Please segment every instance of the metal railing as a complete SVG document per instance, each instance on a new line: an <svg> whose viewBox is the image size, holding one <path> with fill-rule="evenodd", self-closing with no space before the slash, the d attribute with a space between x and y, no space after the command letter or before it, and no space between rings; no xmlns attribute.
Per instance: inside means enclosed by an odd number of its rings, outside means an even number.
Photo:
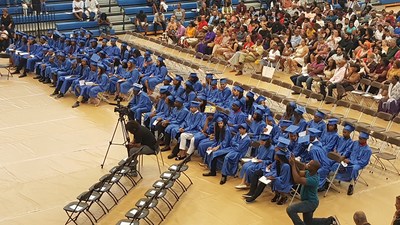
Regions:
<svg viewBox="0 0 400 225"><path fill-rule="evenodd" d="M38 15L33 13L26 15L28 16L23 15L22 8L18 14L14 15L13 18L15 25L15 29L20 31L31 35L38 36L45 35L48 29L49 30L54 30L55 28L55 16L54 9L47 8L47 13L40 14Z"/></svg>

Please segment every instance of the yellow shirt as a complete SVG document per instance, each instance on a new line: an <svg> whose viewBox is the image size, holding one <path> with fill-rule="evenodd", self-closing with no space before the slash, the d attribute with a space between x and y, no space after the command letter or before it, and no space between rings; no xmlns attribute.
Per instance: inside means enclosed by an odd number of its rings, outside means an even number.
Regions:
<svg viewBox="0 0 400 225"><path fill-rule="evenodd" d="M195 37L196 29L195 27L190 28L189 26L187 29L186 27L186 35L188 38L192 38Z"/></svg>
<svg viewBox="0 0 400 225"><path fill-rule="evenodd" d="M387 80L391 80L393 77L393 76L397 75L400 76L400 68L396 69L392 68L388 70L387 76Z"/></svg>

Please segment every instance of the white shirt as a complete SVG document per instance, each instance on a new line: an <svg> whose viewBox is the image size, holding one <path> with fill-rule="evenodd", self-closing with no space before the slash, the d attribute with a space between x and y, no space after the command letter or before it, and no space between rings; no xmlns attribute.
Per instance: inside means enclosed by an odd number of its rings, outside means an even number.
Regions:
<svg viewBox="0 0 400 225"><path fill-rule="evenodd" d="M89 11L97 11L97 5L99 5L98 1L96 0L86 0L85 3L85 8Z"/></svg>
<svg viewBox="0 0 400 225"><path fill-rule="evenodd" d="M269 50L268 59L273 60L277 59L276 58L276 56L280 56L281 55L279 50L274 51L274 49L271 49L270 52Z"/></svg>
<svg viewBox="0 0 400 225"><path fill-rule="evenodd" d="M343 54L341 55L339 55L335 54L330 57L334 60L335 60L336 63L340 60L344 59L343 58Z"/></svg>
<svg viewBox="0 0 400 225"><path fill-rule="evenodd" d="M241 136L241 139L245 138L247 135L247 133L244 134L239 136Z"/></svg>
<svg viewBox="0 0 400 225"><path fill-rule="evenodd" d="M343 66L343 67L335 69L335 72L333 76L329 81L334 84L341 82L344 78L344 77L346 70L346 66Z"/></svg>
<svg viewBox="0 0 400 225"><path fill-rule="evenodd" d="M72 12L83 12L84 4L84 2L83 1L77 2L78 1L73 1L72 8ZM74 9L76 8L80 8L78 10Z"/></svg>
<svg viewBox="0 0 400 225"><path fill-rule="evenodd" d="M384 34L383 30L381 31L379 31L378 28L375 32L375 37L376 39L381 41L383 36L383 32Z"/></svg>

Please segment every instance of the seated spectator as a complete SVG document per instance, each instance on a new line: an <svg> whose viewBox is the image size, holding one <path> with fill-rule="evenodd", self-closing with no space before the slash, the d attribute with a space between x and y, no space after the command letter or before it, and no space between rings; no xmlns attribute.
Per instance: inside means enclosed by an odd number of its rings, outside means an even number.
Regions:
<svg viewBox="0 0 400 225"><path fill-rule="evenodd" d="M222 54L225 51L229 49L227 49L230 44L231 38L229 35L228 31L224 31L222 35L222 39L221 39L220 43L216 43L213 48L212 53L213 56L217 56Z"/></svg>
<svg viewBox="0 0 400 225"><path fill-rule="evenodd" d="M397 60L393 62L392 67L388 70L386 78L387 79L383 82L389 81L389 83L392 79L391 78L396 75L400 75L400 60Z"/></svg>
<svg viewBox="0 0 400 225"><path fill-rule="evenodd" d="M329 52L329 48L323 37L319 36L316 48L314 52L310 54L310 59L312 63L316 57L321 56L321 57L323 60L328 56Z"/></svg>
<svg viewBox="0 0 400 225"><path fill-rule="evenodd" d="M240 1L242 2L238 3L240 4L236 6L236 14L238 15L242 15L242 16L246 14L247 10L247 8L243 0Z"/></svg>
<svg viewBox="0 0 400 225"><path fill-rule="evenodd" d="M101 13L99 18L98 19L99 30L102 35L103 33L109 35L110 33L111 27L112 25L110 21L107 17L107 14L105 13Z"/></svg>
<svg viewBox="0 0 400 225"><path fill-rule="evenodd" d="M220 19L218 15L218 11L217 10L213 10L215 11L212 11L211 15L208 21L208 26L218 24Z"/></svg>
<svg viewBox="0 0 400 225"><path fill-rule="evenodd" d="M170 36L170 37L175 44L179 42L177 41L180 41L183 36L184 38L185 32L186 34L186 29L179 20L178 22L177 20L176 25L177 25L177 29L174 36Z"/></svg>
<svg viewBox="0 0 400 225"><path fill-rule="evenodd" d="M32 7L32 0L22 0L21 6L22 4L23 12L24 16L28 16L28 9L30 13L31 11L32 13L33 8Z"/></svg>
<svg viewBox="0 0 400 225"><path fill-rule="evenodd" d="M286 68L285 65L286 60L293 54L293 49L291 43L292 42L286 42L285 47L283 50L282 54L280 58L279 65L280 67L276 69L279 69L284 70Z"/></svg>
<svg viewBox="0 0 400 225"><path fill-rule="evenodd" d="M144 30L145 34L146 35L147 35L148 27L147 15L142 11L144 10L140 10L139 14L136 15L136 19L135 21L137 28L140 28Z"/></svg>
<svg viewBox="0 0 400 225"><path fill-rule="evenodd" d="M185 34L181 39L179 42L180 45L184 47L192 47L196 45L198 40L196 37L197 32L196 25L193 21L191 21L188 26L185 30Z"/></svg>
<svg viewBox="0 0 400 225"><path fill-rule="evenodd" d="M280 61L281 55L280 50L279 52L279 47L276 43L272 43L271 46L270 50L268 52L268 56L263 58L260 63L261 67L261 70L263 69L262 67L265 66L269 66L276 67L277 63Z"/></svg>
<svg viewBox="0 0 400 225"><path fill-rule="evenodd" d="M344 78L344 76L346 72L347 66L346 61L347 60L343 59L339 61L336 69L335 69L333 74L331 78L328 79L326 78L323 79L320 84L320 93L325 97L327 93L326 92L326 86L328 89L328 96L332 97L333 93L333 89L335 89L337 84L341 82Z"/></svg>
<svg viewBox="0 0 400 225"><path fill-rule="evenodd" d="M74 0L72 5L73 7L72 6L72 11L74 15L79 21L83 21L83 14L84 2L80 0Z"/></svg>
<svg viewBox="0 0 400 225"><path fill-rule="evenodd" d="M230 65L234 66L234 68L233 72L238 71L235 75L238 76L243 74L244 63L249 62L254 62L262 57L264 50L263 46L262 45L262 40L257 40L256 44L255 45L251 44L247 45L251 47L246 47L240 51L236 52L229 61ZM247 43L252 43L249 35L246 39Z"/></svg>
<svg viewBox="0 0 400 225"><path fill-rule="evenodd" d="M195 48L197 53L198 52L199 52L203 54L211 54L210 50L209 49L208 44L213 42L216 36L216 35L213 31L213 27L211 26L204 26L203 29L205 31L207 31L205 35L203 40L199 42Z"/></svg>
<svg viewBox="0 0 400 225"><path fill-rule="evenodd" d="M231 2L229 1L224 1L224 6L223 6L221 11L223 15L224 19L225 18L229 15L229 16L232 15L233 11L233 9L231 5Z"/></svg>
<svg viewBox="0 0 400 225"><path fill-rule="evenodd" d="M203 2L201 7L198 13L198 15L200 15L203 22L203 17L204 19L204 21L208 21L210 17L210 10L207 6L205 2Z"/></svg>
<svg viewBox="0 0 400 225"><path fill-rule="evenodd" d="M87 17L91 21L95 21L95 19L100 11L100 6L97 0L85 0L85 13Z"/></svg>
<svg viewBox="0 0 400 225"><path fill-rule="evenodd" d="M222 51L221 53L226 61L227 60L233 57L234 54L238 51L240 47L238 42L236 38L236 34L234 33L232 33L231 38L229 44L223 53Z"/></svg>
<svg viewBox="0 0 400 225"><path fill-rule="evenodd" d="M317 56L316 60L310 64L307 65L307 70L306 74L296 75L291 76L290 78L295 85L301 87L303 87L303 82L306 82L307 88L309 90L311 90L313 79L318 76L316 75L320 75L323 73L325 66L321 56ZM291 94L299 94L301 93L294 92Z"/></svg>
<svg viewBox="0 0 400 225"><path fill-rule="evenodd" d="M185 9L182 9L181 4L182 3L178 2L177 7L175 10L174 8L173 15L177 18L175 19L183 24L185 21Z"/></svg>
<svg viewBox="0 0 400 225"><path fill-rule="evenodd" d="M306 39L302 39L299 46L295 49L294 53L292 54L290 58L287 58L287 62L289 69L289 73L293 72L294 70L296 73L298 65L305 66L305 56L306 58L309 52L309 49L306 43Z"/></svg>
<svg viewBox="0 0 400 225"><path fill-rule="evenodd" d="M169 21L165 30L165 33L166 31L168 37L172 39L174 37L175 37L177 29L178 28L177 25L175 16L171 16L170 21Z"/></svg>
<svg viewBox="0 0 400 225"><path fill-rule="evenodd" d="M197 30L199 31L203 30L204 26L208 26L207 19L206 21L206 17L207 16L203 15L199 17L198 16Z"/></svg>
<svg viewBox="0 0 400 225"><path fill-rule="evenodd" d="M360 60L365 61L368 55L373 53L372 52L371 43L367 41L362 45L361 44L361 49L360 49L357 51L355 51L355 58L356 60Z"/></svg>
<svg viewBox="0 0 400 225"><path fill-rule="evenodd" d="M355 90L355 89L359 83L361 78L359 71L360 70L360 66L357 64L350 64L350 66L346 73L344 78L341 82L337 83L337 86L336 86L338 94L337 97L338 100L342 99L345 95L346 92Z"/></svg>
<svg viewBox="0 0 400 225"><path fill-rule="evenodd" d="M391 67L390 66L390 61L385 58L381 58L378 64L375 65L375 67L367 66L369 64L374 64L373 62L369 62L369 60L367 60L367 63L362 63L359 65L363 66L364 70L368 76L372 81L383 82L386 80L387 74ZM377 89L375 90L370 90L371 93L377 93L378 90Z"/></svg>
<svg viewBox="0 0 400 225"><path fill-rule="evenodd" d="M6 30L4 25L1 25L0 34L0 52L5 52L6 50L9 46L9 34L7 30Z"/></svg>
<svg viewBox="0 0 400 225"><path fill-rule="evenodd" d="M158 27L161 27L164 33L166 30L166 20L165 16L161 10L160 12L156 12L154 15L153 23L155 35L157 34Z"/></svg>
<svg viewBox="0 0 400 225"><path fill-rule="evenodd" d="M378 108L378 112L384 112L389 113L395 115L399 113L400 111L400 88L399 75L396 75L391 78L389 86L387 91L385 90L381 93L382 97L379 102Z"/></svg>

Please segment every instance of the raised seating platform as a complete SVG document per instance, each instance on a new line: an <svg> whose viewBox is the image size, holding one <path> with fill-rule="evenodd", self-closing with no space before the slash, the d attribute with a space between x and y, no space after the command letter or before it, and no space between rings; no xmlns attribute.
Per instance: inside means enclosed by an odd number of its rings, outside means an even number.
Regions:
<svg viewBox="0 0 400 225"><path fill-rule="evenodd" d="M83 28L92 32L93 34L93 36L98 36L100 35L100 31L98 29L98 25L97 21L92 21L86 22L88 21L83 21L81 22L77 21L75 22L57 23L56 25L56 29L61 32L67 35L70 35L72 32L72 30ZM115 30L111 29L111 34L115 34Z"/></svg>

